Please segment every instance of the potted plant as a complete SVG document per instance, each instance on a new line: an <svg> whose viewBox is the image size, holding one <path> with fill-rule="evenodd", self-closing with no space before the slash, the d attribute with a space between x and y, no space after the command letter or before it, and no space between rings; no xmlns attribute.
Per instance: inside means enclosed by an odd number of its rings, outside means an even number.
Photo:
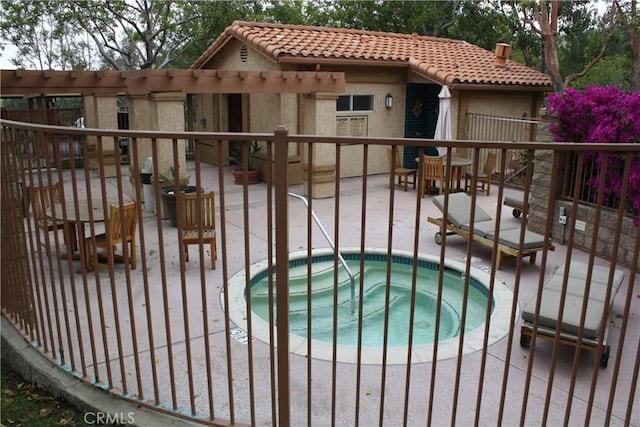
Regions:
<svg viewBox="0 0 640 427"><path fill-rule="evenodd" d="M177 198L175 192L176 177L175 170L172 165L167 174L158 174L158 181L161 187L161 196L164 207L164 211L170 220L172 226L177 226L176 202ZM183 176L179 178L180 184L180 192L185 193L192 193L197 191L197 187L189 185L189 176Z"/></svg>
<svg viewBox="0 0 640 427"><path fill-rule="evenodd" d="M249 184L253 184L259 181L258 176L259 172L257 168L258 164L262 160L258 155L264 148L256 141L250 141L247 150L247 170L245 171L243 167L243 143L238 143L230 152L228 158L231 163L240 166L237 168L232 170L235 184L244 184L246 174L246 182Z"/></svg>

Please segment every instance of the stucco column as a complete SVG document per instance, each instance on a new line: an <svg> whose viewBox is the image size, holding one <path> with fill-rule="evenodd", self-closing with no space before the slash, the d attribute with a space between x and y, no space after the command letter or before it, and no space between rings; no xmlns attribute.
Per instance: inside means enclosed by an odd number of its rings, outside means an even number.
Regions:
<svg viewBox="0 0 640 427"><path fill-rule="evenodd" d="M279 111L274 108L273 112L279 114L278 117L261 114L259 115L265 119L262 123L263 127L259 127L251 130L259 132L263 130L270 131L269 127L273 123L278 123L282 126L288 129L294 129L296 134L300 133L299 121L301 120L300 109L300 98L299 94L291 93L293 94L281 94L264 96L260 99L261 103L257 103L253 96L251 102L252 111L258 111L262 112L264 105L272 105L275 99L279 99ZM301 152L301 143L290 143L288 145L288 156L287 171L289 185L297 185L303 183L303 174ZM264 160L259 165L261 179L267 181L267 171L268 165L266 152L262 152L259 157ZM278 172L274 166L272 157L271 164L272 179L275 179L275 174ZM254 124L260 120L252 116L251 124Z"/></svg>
<svg viewBox="0 0 640 427"><path fill-rule="evenodd" d="M280 94L280 124L284 126L288 129L298 129L299 118L298 114L300 98L298 94ZM288 148L289 154L288 167L289 185L303 184L303 173L301 153L301 143L290 143Z"/></svg>
<svg viewBox="0 0 640 427"><path fill-rule="evenodd" d="M130 130L152 130L150 108L150 100L148 95L128 95L128 104L129 126ZM137 138L137 143L136 150L141 167L145 159L152 156L151 140L148 138Z"/></svg>
<svg viewBox="0 0 640 427"><path fill-rule="evenodd" d="M83 97L83 105L85 121L85 126L90 128L111 129L118 129L117 114L117 97L113 95L99 95L88 95ZM102 161L104 165L104 174L103 178L116 176L115 159L115 151L119 149L119 144L111 138L102 138ZM99 169L97 142L97 137L88 137L89 154L88 163L90 169Z"/></svg>
<svg viewBox="0 0 640 427"><path fill-rule="evenodd" d="M317 144L313 146L313 165L307 164L309 145L305 144L303 151L303 178L305 195L315 198L326 198L335 196L335 158L336 152L334 144ZM303 96L303 117L302 121L304 134L327 135L327 136L336 135L336 106L337 94L327 93L316 93ZM312 172L312 181L308 183L308 172L310 168Z"/></svg>
<svg viewBox="0 0 640 427"><path fill-rule="evenodd" d="M128 95L127 100L128 104L129 126L130 130L152 130L150 115L150 100L148 94L142 95ZM152 156L151 138L139 138L136 140L135 153L132 152L133 145L130 146L130 155L132 160L134 155L138 155L139 168L143 168L145 159ZM135 176L140 173L140 170L137 171L133 170L133 161L131 161L130 168L130 173L131 195L135 195L135 189L133 188ZM141 191L141 197L144 202L144 195Z"/></svg>
<svg viewBox="0 0 640 427"><path fill-rule="evenodd" d="M161 131L174 131L183 132L185 128L184 110L185 94L181 93L154 93L149 96L150 102L150 123L151 129ZM167 175L171 166L173 166L173 143L171 139L158 139L158 170L153 172L156 177L158 173ZM186 156L184 140L178 140L177 145L179 164L177 169L182 177L187 175L186 166Z"/></svg>

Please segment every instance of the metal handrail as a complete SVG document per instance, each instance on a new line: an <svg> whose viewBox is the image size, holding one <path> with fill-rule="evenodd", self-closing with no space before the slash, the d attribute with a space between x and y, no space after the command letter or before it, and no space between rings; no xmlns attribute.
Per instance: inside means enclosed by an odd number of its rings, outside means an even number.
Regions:
<svg viewBox="0 0 640 427"><path fill-rule="evenodd" d="M351 311L353 315L355 312L355 278L351 270L331 239L331 238L315 213L312 208L310 209L312 217L314 221L319 228L322 233L340 262L349 276L351 284ZM308 201L305 197L294 193L288 193L289 196L296 198L302 201L309 210L310 207Z"/></svg>

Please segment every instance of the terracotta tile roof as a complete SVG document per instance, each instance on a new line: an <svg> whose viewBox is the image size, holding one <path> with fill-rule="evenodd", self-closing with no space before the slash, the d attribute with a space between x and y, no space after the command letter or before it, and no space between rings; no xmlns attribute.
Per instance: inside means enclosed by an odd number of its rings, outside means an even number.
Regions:
<svg viewBox="0 0 640 427"><path fill-rule="evenodd" d="M277 63L356 64L371 66L386 66L407 67L413 71L443 85L515 85L549 89L551 85L550 76L509 59L504 67L496 66L494 53L464 41L424 36L346 29L236 21L195 61L191 68L201 68L233 38L262 53Z"/></svg>

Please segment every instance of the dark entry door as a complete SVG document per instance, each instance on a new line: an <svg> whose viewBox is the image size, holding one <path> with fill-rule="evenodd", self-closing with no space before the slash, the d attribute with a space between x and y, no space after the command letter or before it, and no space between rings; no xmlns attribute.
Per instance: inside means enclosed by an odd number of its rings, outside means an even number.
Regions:
<svg viewBox="0 0 640 427"><path fill-rule="evenodd" d="M229 132L243 132L242 113L242 94L229 94L227 98L228 118L228 126ZM229 151L232 151L236 149L235 144L236 146L236 141L230 141Z"/></svg>
<svg viewBox="0 0 640 427"><path fill-rule="evenodd" d="M435 84L425 84L412 83L407 84L406 95L405 118L405 125L404 138L433 138L435 130L438 113L438 95L442 86ZM404 167L413 168L418 167L415 158L419 156L418 147L405 147L403 162Z"/></svg>

